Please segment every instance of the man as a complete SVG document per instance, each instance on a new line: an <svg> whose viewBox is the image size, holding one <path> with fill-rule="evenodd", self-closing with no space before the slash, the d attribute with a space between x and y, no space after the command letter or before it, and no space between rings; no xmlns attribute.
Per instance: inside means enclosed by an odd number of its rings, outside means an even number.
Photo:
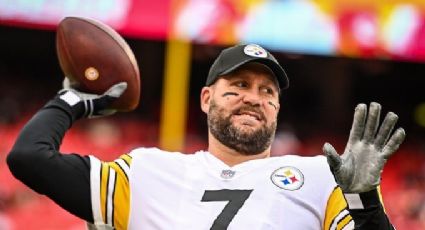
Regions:
<svg viewBox="0 0 425 230"><path fill-rule="evenodd" d="M63 155L58 151L63 136L72 123L81 118L111 114L108 105L125 91L126 83L117 84L102 95L89 95L67 87L37 113L22 130L7 160L13 174L32 189L48 196L68 211L89 222L91 228L108 229L351 229L355 226L359 229L393 229L380 202L378 188L382 169L389 156L397 150L406 135L401 128L390 135L398 117L393 113L388 113L379 129L380 105L372 102L368 111L365 104L358 105L355 112L353 125L345 152L340 157L330 144L325 144L323 150L327 156L307 157L294 156L270 157L270 147L275 134L277 118L280 107L279 94L290 84L283 69L271 54L256 44L234 46L224 50L212 65L204 88L201 93L201 108L208 116L208 150L189 155L178 153L171 153L155 148L138 148L112 162L103 162L93 156Z"/></svg>

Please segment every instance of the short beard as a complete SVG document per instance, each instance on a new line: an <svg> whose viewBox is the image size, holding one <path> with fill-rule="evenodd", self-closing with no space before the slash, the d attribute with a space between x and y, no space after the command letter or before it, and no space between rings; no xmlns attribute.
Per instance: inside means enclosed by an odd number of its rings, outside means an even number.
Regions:
<svg viewBox="0 0 425 230"><path fill-rule="evenodd" d="M271 143L274 138L277 122L274 120L270 126L264 126L259 129L252 132L244 132L232 124L231 119L231 115L236 114L239 110L258 111L251 106L246 106L234 110L229 116L225 117L223 108L219 108L215 102L211 100L208 116L208 126L210 131L215 138L223 144L228 147L235 150L241 154L247 156L260 154L270 147Z"/></svg>

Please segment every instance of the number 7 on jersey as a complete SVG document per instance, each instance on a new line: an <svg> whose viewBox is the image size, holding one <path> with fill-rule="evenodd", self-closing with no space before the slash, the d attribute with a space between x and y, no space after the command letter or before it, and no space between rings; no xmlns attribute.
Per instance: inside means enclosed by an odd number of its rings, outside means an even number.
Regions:
<svg viewBox="0 0 425 230"><path fill-rule="evenodd" d="M210 229L213 230L222 230L227 228L239 210L243 205L248 198L253 190L234 190L225 189L221 190L206 190L201 200L202 202L221 201L229 201L224 208L220 214L218 215Z"/></svg>

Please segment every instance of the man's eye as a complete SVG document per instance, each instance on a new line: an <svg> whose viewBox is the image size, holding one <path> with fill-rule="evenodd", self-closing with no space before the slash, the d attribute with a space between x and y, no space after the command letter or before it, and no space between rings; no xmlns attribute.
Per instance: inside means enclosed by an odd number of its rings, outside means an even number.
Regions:
<svg viewBox="0 0 425 230"><path fill-rule="evenodd" d="M248 86L247 85L246 82L237 82L235 85L238 87L244 88Z"/></svg>
<svg viewBox="0 0 425 230"><path fill-rule="evenodd" d="M274 90L270 88L266 87L265 88L264 87L262 91L268 94L269 94L273 95L274 94Z"/></svg>

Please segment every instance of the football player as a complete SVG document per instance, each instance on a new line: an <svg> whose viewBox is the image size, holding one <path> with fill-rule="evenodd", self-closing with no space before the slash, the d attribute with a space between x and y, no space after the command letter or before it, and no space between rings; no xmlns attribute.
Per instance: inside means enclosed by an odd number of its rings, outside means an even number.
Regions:
<svg viewBox="0 0 425 230"><path fill-rule="evenodd" d="M201 92L201 109L207 114L208 126L208 149L199 151L194 154L171 153L157 148L137 148L111 162L105 162L93 155L62 154L58 151L63 137L72 124L81 118L109 115L115 112L108 109L108 105L126 90L126 82L115 85L102 95L87 94L65 86L54 99L50 101L25 125L7 159L8 164L13 174L32 189L49 197L65 209L88 222L91 229L326 229L393 229L381 203L379 190L380 178L385 162L398 148L405 138L405 131L400 128L393 132L398 116L390 111L380 125L380 115L381 107L378 103L360 104L356 107L352 127L345 150L340 156L328 142L324 145L323 150L326 156L306 157L291 155L270 158L271 144L275 134L282 90L289 86L289 81L282 67L268 51L255 44L233 46L222 51L211 67L205 85Z"/></svg>

